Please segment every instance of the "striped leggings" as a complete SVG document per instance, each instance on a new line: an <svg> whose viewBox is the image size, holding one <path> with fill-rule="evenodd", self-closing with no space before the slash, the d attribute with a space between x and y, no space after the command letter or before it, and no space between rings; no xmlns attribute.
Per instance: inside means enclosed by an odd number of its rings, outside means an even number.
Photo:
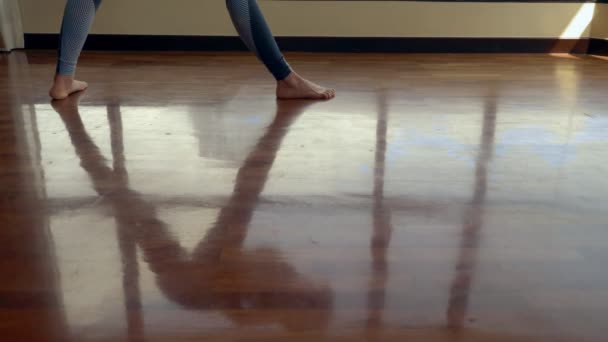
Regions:
<svg viewBox="0 0 608 342"><path fill-rule="evenodd" d="M226 4L232 20L241 38L248 48L258 57L277 80L281 80L285 78L291 73L291 69L279 49L261 12L256 0L226 0ZM77 61L93 22L97 10L103 0L68 0L65 10L61 29L59 51L59 56L56 73L60 75L74 75Z"/></svg>

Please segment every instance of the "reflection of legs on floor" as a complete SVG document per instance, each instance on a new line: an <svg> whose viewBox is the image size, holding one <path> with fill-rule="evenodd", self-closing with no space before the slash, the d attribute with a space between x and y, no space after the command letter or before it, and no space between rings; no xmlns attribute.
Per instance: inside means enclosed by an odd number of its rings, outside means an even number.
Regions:
<svg viewBox="0 0 608 342"><path fill-rule="evenodd" d="M239 170L233 193L225 206L221 209L216 223L200 242L191 257L172 236L168 226L158 216L156 208L136 192L128 188L126 170L117 173L108 166L105 159L86 131L78 112L79 94L64 101L54 103L54 107L63 120L82 166L91 178L95 190L111 205L120 231L119 237L129 240L123 243L126 257L133 254L129 251L129 241L134 241L140 249L146 262L155 274L158 285L167 297L185 307L200 309L210 309L225 310L225 314L240 324L280 323L288 328L292 326L302 327L302 322L292 320L279 310L276 315L245 316L236 311L246 306L250 309L295 309L302 305L306 308L328 309L331 305L331 293L327 287L315 285L302 277L280 255L280 251L272 249L248 251L243 249L242 243L246 236L249 223L283 138L296 117L305 107L304 103L294 102L280 103L274 120ZM292 284L303 291L247 291L248 281L260 278L271 284ZM212 291L221 279L228 279L234 288L233 292L221 294ZM328 323L329 309L321 315L316 315L317 319L309 322L311 328L322 328ZM255 262L260 259L259 252L265 256L273 255L274 264L261 268ZM121 141L112 141L115 160L124 160ZM112 139L123 139L118 121L111 123ZM228 263L221 263L220 254L226 247L235 252ZM110 120L117 120L120 112L112 110L109 114ZM132 289L127 289L124 294L136 296ZM138 272L125 266L124 272Z"/></svg>
<svg viewBox="0 0 608 342"><path fill-rule="evenodd" d="M232 229L231 236L237 239L238 246L242 244L246 234L246 229L265 184L281 144L291 125L310 103L302 101L295 101L291 102L279 102L276 115L264 134L248 155L237 173L235 184L232 195L220 212L214 228L207 236L214 232L225 234L225 230ZM203 245L198 245L195 254L200 250L207 250Z"/></svg>

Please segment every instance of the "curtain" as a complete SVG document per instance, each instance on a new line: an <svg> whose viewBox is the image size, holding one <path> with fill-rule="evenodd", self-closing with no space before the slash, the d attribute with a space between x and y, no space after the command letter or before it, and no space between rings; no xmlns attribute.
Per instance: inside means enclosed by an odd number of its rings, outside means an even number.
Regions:
<svg viewBox="0 0 608 342"><path fill-rule="evenodd" d="M24 39L22 27L21 15L19 7L19 0L0 0L0 51L9 51L16 48L24 48Z"/></svg>

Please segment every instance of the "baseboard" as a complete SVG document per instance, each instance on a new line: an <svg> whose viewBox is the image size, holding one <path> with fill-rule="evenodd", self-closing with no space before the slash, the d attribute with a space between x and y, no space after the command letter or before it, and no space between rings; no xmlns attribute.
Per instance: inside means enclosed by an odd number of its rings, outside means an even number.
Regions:
<svg viewBox="0 0 608 342"><path fill-rule="evenodd" d="M592 38L589 43L588 54L601 55L608 55L608 40L604 39Z"/></svg>
<svg viewBox="0 0 608 342"><path fill-rule="evenodd" d="M589 44L589 39L527 38L383 38L351 37L277 37L277 42L283 51L319 52L366 52L389 53L393 52L410 53L548 53L553 52L586 54ZM247 49L238 37L226 36L172 36L150 35L108 35L94 34L89 36L84 50L135 51L243 51ZM33 34L25 34L25 49L56 49L58 44L58 34Z"/></svg>

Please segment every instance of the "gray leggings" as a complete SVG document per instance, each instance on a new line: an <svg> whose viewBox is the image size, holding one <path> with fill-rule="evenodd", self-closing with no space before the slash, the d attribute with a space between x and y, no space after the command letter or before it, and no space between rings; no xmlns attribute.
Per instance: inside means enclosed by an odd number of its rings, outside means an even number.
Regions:
<svg viewBox="0 0 608 342"><path fill-rule="evenodd" d="M281 53L261 12L256 0L226 0L226 4L232 20L241 38L249 49L260 59L277 80L281 80L285 78L291 73L291 69ZM103 0L68 0L66 6L60 34L59 57L57 68L57 74L64 75L73 75L76 68L77 61L93 22L97 10Z"/></svg>

